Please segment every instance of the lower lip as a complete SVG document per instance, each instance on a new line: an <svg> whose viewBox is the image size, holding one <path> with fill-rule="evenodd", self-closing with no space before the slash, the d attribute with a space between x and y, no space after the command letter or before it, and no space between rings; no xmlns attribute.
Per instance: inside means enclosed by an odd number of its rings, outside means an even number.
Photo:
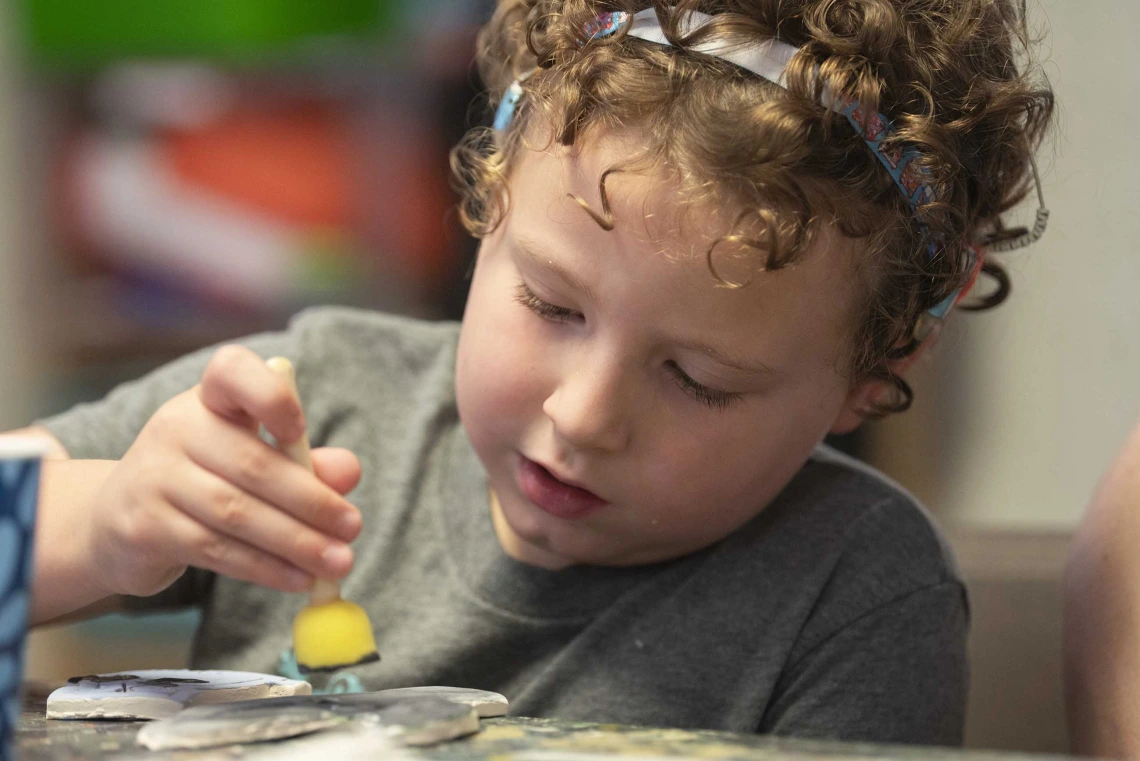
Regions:
<svg viewBox="0 0 1140 761"><path fill-rule="evenodd" d="M577 519L597 511L609 503L586 490L563 483L550 474L546 469L525 457L520 457L518 472L518 482L523 495L531 502L549 514L562 519Z"/></svg>

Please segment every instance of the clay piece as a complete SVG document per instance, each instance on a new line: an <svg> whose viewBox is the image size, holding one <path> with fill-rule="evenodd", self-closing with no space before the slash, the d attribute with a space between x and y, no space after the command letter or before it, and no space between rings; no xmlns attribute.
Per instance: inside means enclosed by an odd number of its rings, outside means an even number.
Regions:
<svg viewBox="0 0 1140 761"><path fill-rule="evenodd" d="M479 728L478 714L473 706L433 697L391 697L378 692L336 695L305 695L189 708L171 718L144 726L137 736L138 743L151 750L201 749L241 743L252 743L296 737L347 723L380 729L397 744L418 746L435 744L477 732Z"/></svg>
<svg viewBox="0 0 1140 761"><path fill-rule="evenodd" d="M190 749L201 749L227 745L255 743L301 736L345 724L346 718L315 706L281 706L250 708L241 708L249 703L260 703L268 701L244 701L233 704L201 706L187 709L173 717L149 723L140 729L136 739L139 744L151 750Z"/></svg>
<svg viewBox="0 0 1140 761"><path fill-rule="evenodd" d="M477 689L442 686L424 686L383 690L373 694L397 698L428 697L439 698L474 707L477 711L480 718L491 718L505 715L509 709L509 703L506 697L498 693Z"/></svg>
<svg viewBox="0 0 1140 761"><path fill-rule="evenodd" d="M340 727L285 742L241 746L237 754L225 748L214 751L198 752L194 757L200 760L233 761L236 757L244 761L311 761L315 759L333 759L340 761L422 761L406 749L397 745L383 728L349 720Z"/></svg>
<svg viewBox="0 0 1140 761"><path fill-rule="evenodd" d="M47 699L47 719L98 719L143 720L168 718L187 707L237 701L311 694L311 685L305 682L259 673L213 670L138 670L114 674L92 675L72 678L67 685L52 692Z"/></svg>

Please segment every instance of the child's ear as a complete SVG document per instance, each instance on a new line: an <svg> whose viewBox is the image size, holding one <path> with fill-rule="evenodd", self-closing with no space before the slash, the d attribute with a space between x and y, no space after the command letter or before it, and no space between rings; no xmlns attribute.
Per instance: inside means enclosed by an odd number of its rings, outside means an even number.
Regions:
<svg viewBox="0 0 1140 761"><path fill-rule="evenodd" d="M894 386L889 382L877 379L869 378L853 385L829 433L842 435L854 431L866 420L879 401L887 399L894 391ZM937 325L913 352L904 357L886 362L887 366L896 377L904 378L911 367L930 347L935 341L941 329L941 325Z"/></svg>

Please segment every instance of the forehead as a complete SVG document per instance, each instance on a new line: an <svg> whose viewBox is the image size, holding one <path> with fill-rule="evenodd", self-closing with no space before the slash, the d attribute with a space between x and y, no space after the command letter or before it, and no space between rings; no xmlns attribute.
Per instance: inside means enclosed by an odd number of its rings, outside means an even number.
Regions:
<svg viewBox="0 0 1140 761"><path fill-rule="evenodd" d="M727 338L746 334L760 322L784 333L781 353L794 353L796 341L849 347L860 294L855 275L856 249L852 242L822 225L815 242L794 264L775 272L762 272L763 253L723 238L732 233L743 208L726 197L695 200L683 190L686 184L668 168L643 168L610 174L604 183L615 228L609 232L590 218L577 198L600 214L603 207L599 183L604 173L629 161L639 150L634 137L604 136L573 148L554 145L542 150L523 150L511 174L511 208L505 225L512 242L557 258L564 268L584 268L583 275L620 267L658 290L659 301L672 307L662 320L676 319L678 332L698 324ZM732 282L750 282L746 287L724 288L709 268L708 255L712 244L716 274Z"/></svg>
<svg viewBox="0 0 1140 761"><path fill-rule="evenodd" d="M716 198L715 202L698 201L674 167L644 160L644 147L634 135L619 133L598 134L598 130L591 130L573 146L550 145L540 150L523 150L516 160L511 177L512 205L520 203L534 211L541 204L550 221L560 224L577 225L591 217L582 210L583 203L601 215L607 202L621 235L651 245L670 258L704 253L709 243L729 232L735 219L742 209L725 197Z"/></svg>

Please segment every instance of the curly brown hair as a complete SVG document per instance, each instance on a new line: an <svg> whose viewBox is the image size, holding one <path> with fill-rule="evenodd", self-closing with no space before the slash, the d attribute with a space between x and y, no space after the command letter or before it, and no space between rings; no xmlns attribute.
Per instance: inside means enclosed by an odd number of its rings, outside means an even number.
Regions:
<svg viewBox="0 0 1140 761"><path fill-rule="evenodd" d="M1028 65L1030 45L1020 12L1008 0L631 0L503 0L479 38L478 65L494 101L514 80L527 74L524 97L506 134L473 129L451 154L465 228L478 238L497 228L509 204L508 174L527 136L540 124L550 139L569 146L590 129L637 129L645 140L645 150L600 176L602 211L587 210L603 228L613 226L605 191L607 175L668 165L687 184L692 198L708 200L728 194L744 210L732 234L710 245L709 268L718 279L713 255L719 243L729 241L757 250L763 269L778 269L796 260L811 243L822 219L835 226L845 237L864 240L862 316L855 331L850 370L855 379L877 378L891 384L896 392L868 414L906 410L914 394L890 363L916 350L916 332L925 312L962 286L969 273L969 245L1001 226L1000 216L1024 198L1031 184L1030 161L1051 122L1054 102L1047 82ZM896 142L918 149L936 198L913 211L887 172L842 116L821 105L825 90L833 95L857 99L866 110L883 112L894 124ZM788 65L786 90L727 62L686 49L711 37L753 42L775 38L801 48ZM589 41L584 29L604 11L639 11L652 5L673 48L619 34ZM983 269L998 286L967 308L984 309L1002 302L1009 292L1009 280L1000 264L986 260ZM681 34L686 16L694 10L714 15L713 22L687 37ZM938 242L936 256L927 254L931 240Z"/></svg>

